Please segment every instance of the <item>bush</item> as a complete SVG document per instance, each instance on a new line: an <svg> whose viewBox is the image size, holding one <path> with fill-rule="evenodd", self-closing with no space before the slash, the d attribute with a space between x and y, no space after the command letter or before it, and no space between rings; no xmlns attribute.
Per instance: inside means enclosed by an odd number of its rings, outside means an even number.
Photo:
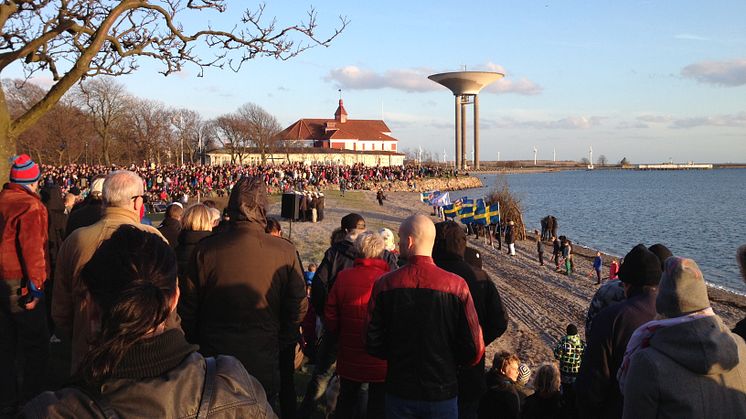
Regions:
<svg viewBox="0 0 746 419"><path fill-rule="evenodd" d="M522 215L522 205L520 199L511 193L506 176L498 175L492 188L486 198L486 202L489 206L495 203L499 203L500 207L501 224L505 225L510 220L514 221L515 240L523 240L527 238L526 233L525 226Z"/></svg>

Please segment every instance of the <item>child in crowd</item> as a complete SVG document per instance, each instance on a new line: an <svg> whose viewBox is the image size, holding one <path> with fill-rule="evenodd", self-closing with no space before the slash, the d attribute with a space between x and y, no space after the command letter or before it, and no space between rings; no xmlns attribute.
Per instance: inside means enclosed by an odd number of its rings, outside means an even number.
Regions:
<svg viewBox="0 0 746 419"><path fill-rule="evenodd" d="M611 263L610 265L609 272L609 280L619 279L618 278L619 264L615 258Z"/></svg>
<svg viewBox="0 0 746 419"><path fill-rule="evenodd" d="M543 245L539 231L535 229L534 234L536 235L537 241L537 249L538 259L541 266L544 266L543 257L543 253L544 253L543 249Z"/></svg>
<svg viewBox="0 0 746 419"><path fill-rule="evenodd" d="M529 396L534 393L534 389L528 384L531 378L532 372L529 366L524 363L520 363L518 370L518 377L516 380L516 390L519 396L520 402L522 407L525 400Z"/></svg>
<svg viewBox="0 0 746 419"><path fill-rule="evenodd" d="M585 348L585 342L580 339L576 325L571 323L566 326L566 335L559 340L554 349L554 357L559 361L559 365L563 398L571 409L574 404L574 398L573 385L578 375L582 358Z"/></svg>
<svg viewBox="0 0 746 419"><path fill-rule="evenodd" d="M593 261L593 270L594 270L596 274L597 280L596 284L598 285L601 284L601 278L602 262L601 253L597 252L595 257Z"/></svg>

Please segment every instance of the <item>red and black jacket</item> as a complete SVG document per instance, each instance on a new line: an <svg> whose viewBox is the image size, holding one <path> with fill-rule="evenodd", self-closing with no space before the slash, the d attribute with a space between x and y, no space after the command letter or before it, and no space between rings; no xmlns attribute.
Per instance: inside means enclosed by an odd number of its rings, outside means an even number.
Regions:
<svg viewBox="0 0 746 419"><path fill-rule="evenodd" d="M369 305L366 334L366 349L369 354L388 361L386 384L387 393L409 400L438 401L454 398L458 393L457 371L459 365L474 365L480 361L484 353L482 332L467 284L461 277L438 268L431 257L421 256L411 256L405 266L380 278L375 284Z"/></svg>

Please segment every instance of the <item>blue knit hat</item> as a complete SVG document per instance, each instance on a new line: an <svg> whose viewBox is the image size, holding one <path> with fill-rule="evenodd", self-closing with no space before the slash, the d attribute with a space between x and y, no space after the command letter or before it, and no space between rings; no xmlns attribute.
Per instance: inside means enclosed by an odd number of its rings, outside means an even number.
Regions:
<svg viewBox="0 0 746 419"><path fill-rule="evenodd" d="M28 155L24 154L18 156L14 156L12 159L12 167L10 173L10 182L12 183L28 185L40 180L41 172L38 164L34 163Z"/></svg>

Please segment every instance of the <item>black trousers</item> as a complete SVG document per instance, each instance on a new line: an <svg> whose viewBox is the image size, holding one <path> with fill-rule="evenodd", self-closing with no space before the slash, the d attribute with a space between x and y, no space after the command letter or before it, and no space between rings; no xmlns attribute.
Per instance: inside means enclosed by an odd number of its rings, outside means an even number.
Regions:
<svg viewBox="0 0 746 419"><path fill-rule="evenodd" d="M18 297L16 292L21 281L0 281L0 408L10 408L23 403L40 393L43 388L49 349L49 335L44 298L40 299L36 306L33 310L25 310L18 305Z"/></svg>
<svg viewBox="0 0 746 419"><path fill-rule="evenodd" d="M294 419L296 415L296 396L294 383L295 361L295 345L291 345L280 351L279 356L280 384L279 400L280 408L280 417L286 419Z"/></svg>
<svg viewBox="0 0 746 419"><path fill-rule="evenodd" d="M335 415L335 418L354 418L356 411L360 412L365 411L365 415L366 419L383 419L385 416L385 387L384 383L363 383L342 378L340 378L340 392ZM367 398L361 394L364 385L367 385Z"/></svg>

